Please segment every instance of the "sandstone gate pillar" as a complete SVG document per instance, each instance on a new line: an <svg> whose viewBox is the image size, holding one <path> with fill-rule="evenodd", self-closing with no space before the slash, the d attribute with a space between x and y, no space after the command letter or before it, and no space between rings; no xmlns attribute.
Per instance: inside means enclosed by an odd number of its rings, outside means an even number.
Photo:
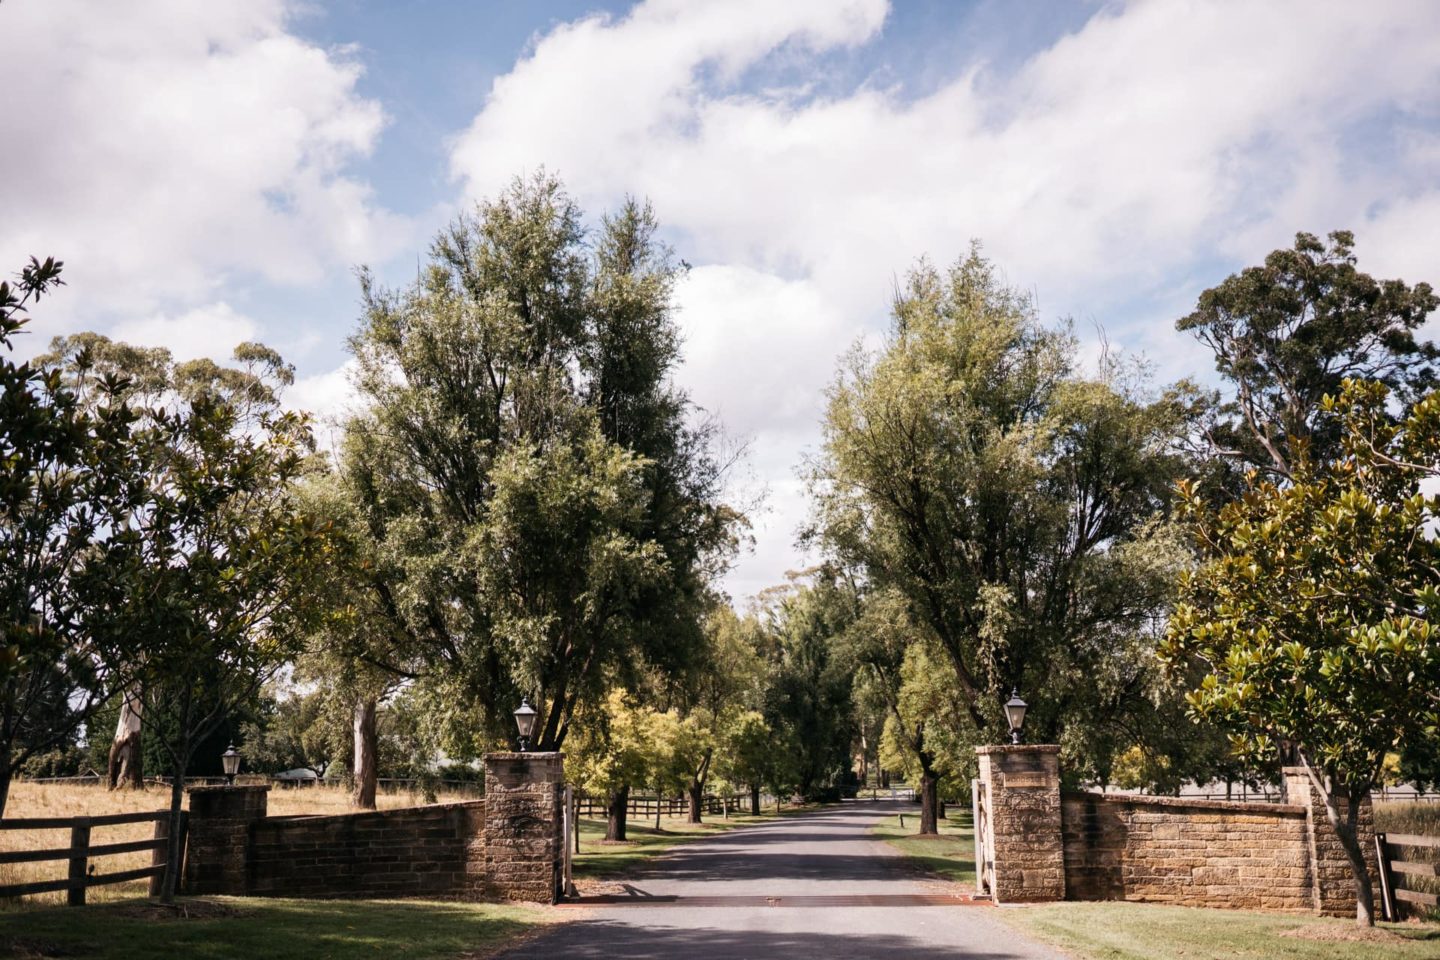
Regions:
<svg viewBox="0 0 1440 960"><path fill-rule="evenodd" d="M1058 745L997 745L977 748L980 784L984 790L989 834L986 840L993 852L994 868L991 893L995 903L1011 903L1057 901L1065 898L1065 876L1059 776Z"/></svg>
<svg viewBox="0 0 1440 960"><path fill-rule="evenodd" d="M485 871L487 895L498 899L554 903L560 895L563 850L562 819L564 782L562 753L506 752L487 754L484 759L485 779Z"/></svg>
<svg viewBox="0 0 1440 960"><path fill-rule="evenodd" d="M197 786L189 789L189 815L187 848L183 871L183 889L188 894L216 894L240 896L247 894L249 833L251 824L267 816L269 784L234 786Z"/></svg>
<svg viewBox="0 0 1440 960"><path fill-rule="evenodd" d="M1307 808L1308 861L1312 883L1314 907L1317 913L1335 916L1354 916L1356 904L1352 867L1329 820L1322 798L1314 788L1304 766L1288 766L1283 768L1285 802ZM1362 801L1357 820L1357 838L1371 876L1372 890L1378 895L1380 889L1372 805L1368 796ZM1347 801L1339 800L1339 807L1342 817L1347 813Z"/></svg>

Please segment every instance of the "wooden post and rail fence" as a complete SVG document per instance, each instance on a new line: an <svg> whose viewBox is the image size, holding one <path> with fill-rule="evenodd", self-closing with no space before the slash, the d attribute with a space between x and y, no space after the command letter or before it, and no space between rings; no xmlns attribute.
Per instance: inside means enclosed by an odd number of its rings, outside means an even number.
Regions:
<svg viewBox="0 0 1440 960"><path fill-rule="evenodd" d="M10 851L0 850L0 865L60 861L68 861L68 875L62 879L50 879L0 886L0 899L60 891L67 891L67 903L72 906L85 905L87 889L94 887L149 878L149 896L159 896L167 869L166 854L168 843L169 811L62 818L24 818L0 820L0 831L27 830L70 830L70 846L47 849ZM92 834L93 829L152 821L155 825L152 838L108 843L95 843ZM97 874L92 858L147 851L152 851L151 866ZM187 814L181 813L182 846Z"/></svg>
<svg viewBox="0 0 1440 960"><path fill-rule="evenodd" d="M633 818L655 816L659 804L661 815L676 817L687 814L689 808L687 798L670 798L642 797L630 796L627 807L627 816ZM728 796L705 795L702 799L702 811L708 815L717 815L748 812L750 799L748 794L736 794ZM578 816L588 818L603 817L607 816L608 806L604 799L576 794L575 801Z"/></svg>
<svg viewBox="0 0 1440 960"><path fill-rule="evenodd" d="M1440 837L1422 835L1376 833L1375 840L1380 877L1380 889L1383 919L1390 921L1400 920L1409 915L1423 916L1440 906L1440 877ZM1431 890L1415 889L1415 881L1419 877L1421 884L1430 886Z"/></svg>

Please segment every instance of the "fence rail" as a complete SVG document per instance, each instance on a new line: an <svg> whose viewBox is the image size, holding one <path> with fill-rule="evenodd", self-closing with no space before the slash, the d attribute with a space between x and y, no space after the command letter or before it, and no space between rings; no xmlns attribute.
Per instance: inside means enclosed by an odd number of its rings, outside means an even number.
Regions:
<svg viewBox="0 0 1440 960"><path fill-rule="evenodd" d="M726 796L707 795L702 798L702 812L712 815L724 813L728 810L739 811L748 808L749 794L735 794ZM604 799L576 794L575 800L578 817L605 817L608 812L608 804ZM627 817L655 816L657 812L657 798L630 796L627 806ZM658 800L660 816L677 816L688 812L688 798L666 798Z"/></svg>
<svg viewBox="0 0 1440 960"><path fill-rule="evenodd" d="M1422 835L1377 833L1375 841L1381 886L1382 916L1386 921L1400 920L1403 913L1413 913L1440 908L1440 894L1412 888L1410 878L1440 878L1440 864L1432 860L1418 860L1414 851L1427 850L1440 851L1440 837Z"/></svg>
<svg viewBox="0 0 1440 960"><path fill-rule="evenodd" d="M0 851L0 864L68 861L67 878L35 881L0 886L0 898L12 898L66 890L68 905L77 906L85 904L87 888L149 878L151 897L160 894L168 867L167 860L169 811L65 818L20 818L0 820L0 831L70 829L70 846L38 850ZM91 832L93 828L145 822L155 822L154 836L149 839L107 843L91 843ZM152 851L151 866L106 873L91 873L90 859L98 857L144 851ZM182 843L187 814L181 813Z"/></svg>

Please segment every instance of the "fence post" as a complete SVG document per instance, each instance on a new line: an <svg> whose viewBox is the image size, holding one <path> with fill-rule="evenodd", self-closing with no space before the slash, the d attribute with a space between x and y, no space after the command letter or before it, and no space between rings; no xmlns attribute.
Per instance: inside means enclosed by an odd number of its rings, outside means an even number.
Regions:
<svg viewBox="0 0 1440 960"><path fill-rule="evenodd" d="M1390 922L1398 920L1398 911L1395 901L1389 860L1386 849L1386 834L1378 831L1375 835L1376 852L1381 891L1381 902L1383 919Z"/></svg>
<svg viewBox="0 0 1440 960"><path fill-rule="evenodd" d="M69 864L68 878L71 884L67 891L67 905L72 906L84 906L86 899L86 886L88 851L91 828L89 818L77 818L72 826L70 843L71 849Z"/></svg>
<svg viewBox="0 0 1440 960"><path fill-rule="evenodd" d="M156 841L166 840L167 844L152 850L151 867L165 867L168 863L168 850L169 818L168 814L157 819L154 826L153 837ZM163 873L149 878L148 896L153 898L162 895L165 877Z"/></svg>

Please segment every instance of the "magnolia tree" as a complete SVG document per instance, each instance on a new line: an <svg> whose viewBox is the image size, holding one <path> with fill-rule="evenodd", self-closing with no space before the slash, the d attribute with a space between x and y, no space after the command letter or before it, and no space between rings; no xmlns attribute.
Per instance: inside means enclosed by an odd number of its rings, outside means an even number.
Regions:
<svg viewBox="0 0 1440 960"><path fill-rule="evenodd" d="M113 645L84 626L85 594L75 586L96 563L95 547L115 535L109 515L122 504L135 471L125 444L134 416L121 395L120 381L109 377L95 383L91 403L83 402L58 370L44 363L15 362L10 356L15 337L23 332L29 308L61 284L61 262L31 260L14 282L0 280L0 811L3 815L12 775L28 759L67 742L115 691L130 683L128 664Z"/></svg>
<svg viewBox="0 0 1440 960"><path fill-rule="evenodd" d="M1173 670L1201 669L1204 678L1188 698L1195 717L1218 721L1233 730L1233 743L1241 754L1263 760L1287 742L1319 795L1352 866L1359 921L1374 924L1372 889L1357 831L1359 806L1379 781L1387 753L1414 741L1435 737L1440 725L1440 650L1435 631L1440 615L1440 544L1431 534L1440 515L1440 500L1421 491L1421 481L1440 467L1440 398L1433 394L1416 403L1398 423L1387 415L1388 389L1376 382L1346 381L1338 397L1327 397L1321 405L1340 438L1340 456L1328 464L1315 464L1300 444L1290 466L1291 482L1279 484L1252 473L1242 497L1214 511L1190 485L1181 486L1202 562L1183 582L1183 599L1171 621L1160 655Z"/></svg>

